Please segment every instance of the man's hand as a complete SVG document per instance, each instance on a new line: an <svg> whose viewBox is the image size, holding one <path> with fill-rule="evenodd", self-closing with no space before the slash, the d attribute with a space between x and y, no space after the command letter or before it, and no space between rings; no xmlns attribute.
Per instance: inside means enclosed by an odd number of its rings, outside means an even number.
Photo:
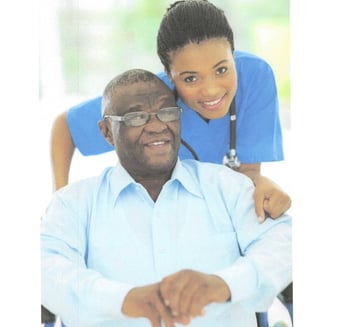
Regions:
<svg viewBox="0 0 357 327"><path fill-rule="evenodd" d="M190 270L183 270L163 279L160 285L160 293L167 307L169 307L173 317L180 317L188 321L192 318L203 315L204 313L204 307L208 304L215 302L225 302L230 299L230 291L226 283L219 277L214 275L210 275Z"/></svg>
<svg viewBox="0 0 357 327"><path fill-rule="evenodd" d="M188 323L185 319L181 319L180 317L174 318L168 309L164 304L161 298L159 290L159 284L157 283L151 285L140 287L133 288L127 295L124 300L122 307L122 312L127 316L136 318L140 317L144 317L148 319L151 323L152 327L161 327L161 322L164 322L164 327L174 327L174 321L185 324Z"/></svg>
<svg viewBox="0 0 357 327"><path fill-rule="evenodd" d="M291 201L290 197L273 182L267 178L262 176L258 176L260 177L253 179L256 186L254 197L256 214L257 214L261 223L265 220L265 212L273 219L280 217L283 213L289 209L291 205Z"/></svg>

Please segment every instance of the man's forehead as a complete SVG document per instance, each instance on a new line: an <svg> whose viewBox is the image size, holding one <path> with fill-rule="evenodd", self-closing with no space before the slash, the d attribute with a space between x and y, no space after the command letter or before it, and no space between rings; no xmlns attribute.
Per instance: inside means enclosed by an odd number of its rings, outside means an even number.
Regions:
<svg viewBox="0 0 357 327"><path fill-rule="evenodd" d="M121 115L131 111L156 110L162 107L168 107L176 105L175 97L170 89L160 83L145 82L141 82L130 85L122 86L117 89L117 90L112 96L111 100L112 114Z"/></svg>
<svg viewBox="0 0 357 327"><path fill-rule="evenodd" d="M172 93L165 84L160 82L161 81L151 81L149 82L137 82L132 84L124 85L120 86L119 89L126 93L128 92L132 94L143 95L150 93L163 94L170 94Z"/></svg>
<svg viewBox="0 0 357 327"><path fill-rule="evenodd" d="M175 98L171 90L169 90L166 86L159 83L142 83L136 83L131 85L123 86L117 89L115 93L112 98L112 105L121 107L134 105L142 103L143 104L173 101L171 102L175 103Z"/></svg>

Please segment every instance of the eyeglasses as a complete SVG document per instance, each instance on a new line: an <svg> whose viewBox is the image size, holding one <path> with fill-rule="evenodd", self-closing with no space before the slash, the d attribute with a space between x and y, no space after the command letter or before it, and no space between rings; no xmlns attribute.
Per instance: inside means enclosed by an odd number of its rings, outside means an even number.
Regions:
<svg viewBox="0 0 357 327"><path fill-rule="evenodd" d="M125 125L129 127L137 127L142 126L148 123L151 117L151 116L155 116L162 122L170 122L174 121L179 120L182 109L178 107L169 107L167 108L161 108L158 112L154 113L150 113L142 111L138 112L131 112L127 113L122 116L108 115L104 115L104 120L108 119L112 121L119 122L124 122Z"/></svg>

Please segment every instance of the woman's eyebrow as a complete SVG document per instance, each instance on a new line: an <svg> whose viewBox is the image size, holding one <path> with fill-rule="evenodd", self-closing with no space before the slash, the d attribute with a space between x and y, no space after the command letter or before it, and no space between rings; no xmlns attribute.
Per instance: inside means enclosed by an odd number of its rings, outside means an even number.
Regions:
<svg viewBox="0 0 357 327"><path fill-rule="evenodd" d="M228 62L228 60L226 59L224 59L215 64L212 68L215 68L223 63Z"/></svg>
<svg viewBox="0 0 357 327"><path fill-rule="evenodd" d="M186 71L182 72L179 74L180 76L186 74L195 74L198 72L194 71Z"/></svg>
<svg viewBox="0 0 357 327"><path fill-rule="evenodd" d="M220 61L214 65L213 65L212 69L213 67L213 69L226 62L228 62L228 60L226 59L224 59ZM196 71L186 71L182 72L179 74L180 76L186 74L195 74L198 72Z"/></svg>

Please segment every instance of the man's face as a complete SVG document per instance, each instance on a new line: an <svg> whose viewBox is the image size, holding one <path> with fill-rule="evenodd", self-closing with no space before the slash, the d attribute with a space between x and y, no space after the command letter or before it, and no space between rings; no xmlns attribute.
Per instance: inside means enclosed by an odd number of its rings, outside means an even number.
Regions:
<svg viewBox="0 0 357 327"><path fill-rule="evenodd" d="M114 145L121 163L126 170L134 176L145 176L171 172L176 162L180 143L180 120L176 120L171 122L162 122L156 115L151 115L149 120L146 124L136 127L127 126L124 122L110 122L111 126L112 136ZM166 86L156 82L139 82L125 87L121 86L111 99L111 115L123 116L125 114L133 112L157 113L161 108L176 107L175 97L172 93Z"/></svg>

